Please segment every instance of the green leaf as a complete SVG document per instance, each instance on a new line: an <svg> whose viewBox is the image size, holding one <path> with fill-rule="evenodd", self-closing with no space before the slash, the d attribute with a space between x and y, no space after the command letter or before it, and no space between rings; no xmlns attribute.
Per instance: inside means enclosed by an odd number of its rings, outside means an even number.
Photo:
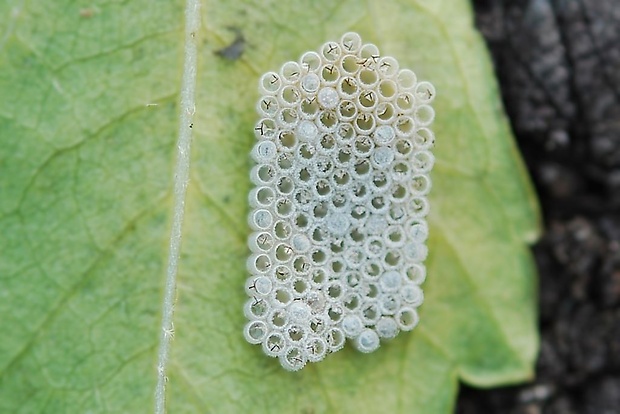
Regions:
<svg viewBox="0 0 620 414"><path fill-rule="evenodd" d="M468 1L393 0L361 3L356 1L268 2L214 1L203 5L194 137L174 323L175 327L167 390L169 412L402 412L451 413L459 380L484 387L530 379L537 348L534 266L527 244L535 239L539 228L536 201L503 114L487 52L473 25ZM0 344L0 412L152 412L163 291L172 207L172 185L179 113L178 98L182 70L183 12L180 2L138 0L130 2L10 1L0 4L0 224L0 322L4 334ZM297 373L289 373L242 338L247 225L246 206L258 76L352 29L437 87L435 132L437 136L427 281L420 325L411 333L404 333L371 355L362 355L349 347ZM241 58L230 61L215 53L235 38L229 27L239 28L247 41Z"/></svg>

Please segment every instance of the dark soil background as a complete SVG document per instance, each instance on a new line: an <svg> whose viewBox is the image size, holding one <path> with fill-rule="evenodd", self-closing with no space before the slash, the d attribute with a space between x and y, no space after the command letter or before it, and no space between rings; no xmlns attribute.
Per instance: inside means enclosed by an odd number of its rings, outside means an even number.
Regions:
<svg viewBox="0 0 620 414"><path fill-rule="evenodd" d="M458 414L489 413L528 414L603 414L620 413L620 0L475 0L476 23L491 50L506 110L539 196L544 219L543 236L534 249L540 276L539 292L541 347L534 382L524 385L491 390L480 390L464 387L457 403Z"/></svg>

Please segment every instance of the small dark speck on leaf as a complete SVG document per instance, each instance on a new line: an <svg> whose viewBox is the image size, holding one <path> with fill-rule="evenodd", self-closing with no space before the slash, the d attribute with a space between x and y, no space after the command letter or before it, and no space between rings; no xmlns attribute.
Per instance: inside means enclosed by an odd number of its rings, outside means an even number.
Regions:
<svg viewBox="0 0 620 414"><path fill-rule="evenodd" d="M80 9L79 14L80 17L86 19L92 18L98 11L98 9L94 7L87 7L89 8L84 8Z"/></svg>
<svg viewBox="0 0 620 414"><path fill-rule="evenodd" d="M244 37L240 29L234 28L228 28L235 33L235 38L231 44L219 50L215 51L215 54L225 59L233 61L240 58L244 51L246 42Z"/></svg>

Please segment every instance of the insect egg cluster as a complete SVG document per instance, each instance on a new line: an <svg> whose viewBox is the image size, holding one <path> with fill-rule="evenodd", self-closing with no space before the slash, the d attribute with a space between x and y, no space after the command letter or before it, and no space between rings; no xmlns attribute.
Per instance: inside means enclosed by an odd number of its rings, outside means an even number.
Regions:
<svg viewBox="0 0 620 414"><path fill-rule="evenodd" d="M436 94L430 82L418 81L412 70L402 69L394 58L380 55L376 45L363 43L357 33L346 33L339 42L327 42L316 52L307 52L296 62L286 62L278 72L264 73L259 83L261 96L256 107L261 118L255 126L256 143L251 154L256 164L250 172L254 187L249 193L250 256L246 264L250 274L245 287L248 297L244 312L249 321L243 330L247 342L261 345L265 354L278 358L284 368L293 372L303 368L307 362L319 362L328 354L340 350L348 338L360 352L374 352L383 340L394 338L399 332L412 330L418 322L417 309L424 299L420 285L425 279L428 201L427 195L431 187L430 173L435 159L430 151L435 138L429 127L435 115L430 105Z"/></svg>

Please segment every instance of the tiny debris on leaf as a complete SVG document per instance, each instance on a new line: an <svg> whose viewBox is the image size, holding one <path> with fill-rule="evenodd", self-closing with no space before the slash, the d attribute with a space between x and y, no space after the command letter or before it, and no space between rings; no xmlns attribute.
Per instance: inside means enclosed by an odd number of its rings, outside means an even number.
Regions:
<svg viewBox="0 0 620 414"><path fill-rule="evenodd" d="M231 44L225 47L214 52L217 55L227 60L234 61L240 58L244 51L246 42L241 30L237 28L232 27L228 29L235 33L235 38Z"/></svg>

